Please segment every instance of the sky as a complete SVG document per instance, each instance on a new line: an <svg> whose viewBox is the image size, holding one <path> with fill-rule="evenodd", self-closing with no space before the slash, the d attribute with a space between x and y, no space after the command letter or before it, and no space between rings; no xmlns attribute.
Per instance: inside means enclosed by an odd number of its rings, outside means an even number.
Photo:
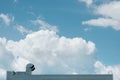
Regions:
<svg viewBox="0 0 120 80"><path fill-rule="evenodd" d="M0 3L0 80L6 80L6 71L8 70L21 71L25 71L26 64L31 63L35 64L36 69L33 74L107 74L112 73L115 80L120 80L120 57L119 59L120 53L120 16L119 18L120 10L120 0L1 0Z"/></svg>

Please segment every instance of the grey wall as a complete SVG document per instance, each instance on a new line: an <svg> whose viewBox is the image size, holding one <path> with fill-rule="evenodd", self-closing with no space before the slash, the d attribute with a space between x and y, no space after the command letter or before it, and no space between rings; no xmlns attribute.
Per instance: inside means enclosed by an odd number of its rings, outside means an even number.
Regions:
<svg viewBox="0 0 120 80"><path fill-rule="evenodd" d="M7 74L7 80L113 80L113 78L112 74L104 75L91 75L93 74L89 75L34 75L26 74L26 72L19 72L13 73L15 72L8 71Z"/></svg>

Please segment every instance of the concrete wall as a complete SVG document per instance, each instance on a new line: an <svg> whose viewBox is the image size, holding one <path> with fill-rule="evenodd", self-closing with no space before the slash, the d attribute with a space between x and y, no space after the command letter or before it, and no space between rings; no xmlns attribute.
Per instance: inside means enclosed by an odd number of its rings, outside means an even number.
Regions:
<svg viewBox="0 0 120 80"><path fill-rule="evenodd" d="M113 78L112 74L104 75L91 75L93 74L87 75L36 75L26 74L26 72L16 72L8 71L7 74L7 80L113 80Z"/></svg>

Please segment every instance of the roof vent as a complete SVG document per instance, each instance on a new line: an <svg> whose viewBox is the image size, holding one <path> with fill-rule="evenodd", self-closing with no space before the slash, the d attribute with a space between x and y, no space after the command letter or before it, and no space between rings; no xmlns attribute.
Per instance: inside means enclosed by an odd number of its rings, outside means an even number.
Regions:
<svg viewBox="0 0 120 80"><path fill-rule="evenodd" d="M26 65L26 72L27 74L31 74L33 70L34 72L35 68L33 64L30 63Z"/></svg>

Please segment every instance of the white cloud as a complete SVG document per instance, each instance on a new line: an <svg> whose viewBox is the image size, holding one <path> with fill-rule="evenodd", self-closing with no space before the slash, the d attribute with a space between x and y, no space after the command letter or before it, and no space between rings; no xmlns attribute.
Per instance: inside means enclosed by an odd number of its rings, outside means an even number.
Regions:
<svg viewBox="0 0 120 80"><path fill-rule="evenodd" d="M110 27L116 30L120 30L120 17L119 16L120 12L119 8L120 10L120 1L109 1L109 3L106 3L102 4L99 6L96 5L96 7L92 9L95 9L93 10L96 15L101 15L102 17L97 18L99 19L92 19L87 21L83 21L82 24L84 25L85 24L94 26L105 27Z"/></svg>
<svg viewBox="0 0 120 80"><path fill-rule="evenodd" d="M77 1L86 3L87 7L88 6L92 5L93 1L94 0L79 0Z"/></svg>
<svg viewBox="0 0 120 80"><path fill-rule="evenodd" d="M2 13L1 12L0 17L4 22L7 26L9 26L11 21L15 20L14 19L13 15L11 20L10 16Z"/></svg>
<svg viewBox="0 0 120 80"><path fill-rule="evenodd" d="M120 75L119 77L120 71L120 65L107 66L103 64L99 61L96 61L95 65L94 63L95 68L95 72L98 74L113 74L113 76L114 80L120 80Z"/></svg>
<svg viewBox="0 0 120 80"><path fill-rule="evenodd" d="M5 79L6 75L6 71L4 69L0 69L0 79L2 80L6 80L6 77Z"/></svg>
<svg viewBox="0 0 120 80"><path fill-rule="evenodd" d="M24 34L28 33L26 34L33 32L32 30L29 30L24 27L21 25L17 25L16 28L20 33Z"/></svg>
<svg viewBox="0 0 120 80"><path fill-rule="evenodd" d="M34 25L37 25L41 28L39 29L46 30L51 30L57 32L58 32L58 30L57 26L51 25L40 19L35 20L31 21Z"/></svg>
<svg viewBox="0 0 120 80"><path fill-rule="evenodd" d="M6 78L6 70L10 70L12 68L10 66L12 61L14 57L13 56L6 48L7 40L4 38L0 38L0 80L3 79L1 80L6 80L5 76Z"/></svg>
<svg viewBox="0 0 120 80"><path fill-rule="evenodd" d="M4 71L9 70L13 70L17 71L18 70L22 71L26 69L25 68L26 64L30 62L31 63L35 64L37 71L36 69L35 73L40 73L44 74L45 73L49 74L56 73L67 74L67 73L71 74L84 73L91 73L94 67L93 65L95 61L95 52L96 48L94 43L90 41L87 42L87 41L81 38L67 38L63 36L61 38L55 31L45 30L41 30L39 31L28 34L27 35L25 39L22 39L18 41L8 40L5 38L0 38L0 69L1 73L0 74L4 75ZM2 78L3 79L5 76L2 77Z"/></svg>
<svg viewBox="0 0 120 80"><path fill-rule="evenodd" d="M20 57L16 57L12 63L11 64L12 68L15 70L21 71L25 71L26 67L26 64L31 63L29 61L25 59Z"/></svg>
<svg viewBox="0 0 120 80"><path fill-rule="evenodd" d="M27 33L26 38L18 41L8 40L5 38L0 38L0 52L1 50L0 57L0 63L2 63L0 66L1 70L2 68L6 70L10 69L15 70L19 70L21 71L25 69L26 64L30 62L34 64L35 64L37 71L36 69L36 73L48 73L46 74L53 73L69 73L73 74L80 73L85 73L89 72L93 70L93 63L95 62L95 58L94 58L96 54L95 53L96 48L94 43L90 41L87 42L87 41L79 37L73 38L68 38L64 36L60 37L56 32L58 31L57 26L54 26L49 24L42 20L38 19L31 22L34 23L32 24L39 25L40 29L39 31L35 32L33 32L27 29L20 25L18 25L16 26L18 31L22 33L22 34ZM13 19L14 21L14 18Z"/></svg>
<svg viewBox="0 0 120 80"><path fill-rule="evenodd" d="M97 7L95 11L95 13L103 16L112 18L113 19L120 20L119 13L120 15L120 1L112 1L112 2L105 4L103 4Z"/></svg>
<svg viewBox="0 0 120 80"><path fill-rule="evenodd" d="M83 21L82 24L84 25L85 24L93 26L96 26L97 28L97 26L106 28L109 27L110 27L116 30L120 30L120 21L115 20L108 18L99 18L97 19L92 19L87 21Z"/></svg>
<svg viewBox="0 0 120 80"><path fill-rule="evenodd" d="M13 55L6 49L7 41L5 38L0 38L0 61L1 65L0 63L0 68L8 70L11 69L9 66L11 63L13 59ZM2 65L3 62L4 65Z"/></svg>
<svg viewBox="0 0 120 80"><path fill-rule="evenodd" d="M16 58L16 56L20 56L20 57L29 61L33 63L37 66L38 73L58 73L63 73L74 72L78 73L76 71L85 73L85 72L89 71L89 68L93 68L92 67L92 63L93 65L95 58L94 60L95 52L95 45L94 43L90 41L86 42L84 39L80 38L72 38L74 39L67 38L63 36L64 37L60 37L55 33L57 32L46 30L40 30L40 31L32 33L27 35L26 38L21 40L17 42L9 40L7 45L7 49L12 52L12 53ZM89 67L88 66L89 64ZM87 70L84 70L85 69Z"/></svg>

